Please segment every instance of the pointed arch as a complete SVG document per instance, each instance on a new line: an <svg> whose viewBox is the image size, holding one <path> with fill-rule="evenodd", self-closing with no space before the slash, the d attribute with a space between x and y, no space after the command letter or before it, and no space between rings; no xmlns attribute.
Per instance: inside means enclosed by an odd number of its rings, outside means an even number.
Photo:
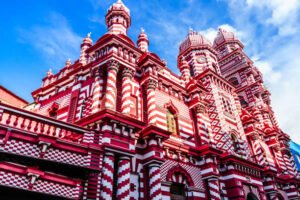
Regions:
<svg viewBox="0 0 300 200"><path fill-rule="evenodd" d="M167 130L172 133L177 135L178 133L178 110L171 101L168 103L163 106L167 109L166 114L166 118Z"/></svg>

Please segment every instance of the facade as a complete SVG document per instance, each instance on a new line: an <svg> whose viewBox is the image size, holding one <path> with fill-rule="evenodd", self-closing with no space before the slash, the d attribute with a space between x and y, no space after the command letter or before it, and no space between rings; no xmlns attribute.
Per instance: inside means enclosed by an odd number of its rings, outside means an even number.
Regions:
<svg viewBox="0 0 300 200"><path fill-rule="evenodd" d="M131 23L130 10L119 0L108 9L105 17L108 32L94 43L89 35L83 40L79 59L72 63L69 59L56 75L49 71L43 81L42 87L32 92L35 103L28 111L0 103L0 149L2 153L0 167L0 192L10 197L27 196L31 199L70 199L181 200L228 199L233 200L300 199L299 189L300 183L299 175L289 148L290 137L281 130L277 123L270 104L270 94L263 84L262 74L243 51L243 45L233 33L220 29L218 35L212 45L202 34L191 30L179 47L178 64L181 76L174 74L158 56L148 50L149 40L146 34L142 29L136 44L126 35Z"/></svg>
<svg viewBox="0 0 300 200"><path fill-rule="evenodd" d="M299 172L300 168L300 145L294 142L295 141L290 141L290 150L294 158L294 161Z"/></svg>

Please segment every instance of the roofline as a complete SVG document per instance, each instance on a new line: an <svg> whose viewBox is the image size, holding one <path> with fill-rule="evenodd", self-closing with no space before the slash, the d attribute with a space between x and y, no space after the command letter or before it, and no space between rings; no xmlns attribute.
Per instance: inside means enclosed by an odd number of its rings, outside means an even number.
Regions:
<svg viewBox="0 0 300 200"><path fill-rule="evenodd" d="M0 84L0 89L2 89L8 93L21 101L26 104L29 104L29 102L17 95L3 86L3 85Z"/></svg>

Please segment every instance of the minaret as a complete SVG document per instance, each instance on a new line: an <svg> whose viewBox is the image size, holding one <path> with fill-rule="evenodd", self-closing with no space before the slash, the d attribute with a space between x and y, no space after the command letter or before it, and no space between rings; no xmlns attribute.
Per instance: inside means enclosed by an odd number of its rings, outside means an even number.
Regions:
<svg viewBox="0 0 300 200"><path fill-rule="evenodd" d="M198 75L207 69L210 69L216 73L219 74L219 67L217 61L217 55L216 51L212 48L210 41L201 34L198 32L194 31L190 29L188 34L184 41L180 44L179 50L178 61L178 66L181 72L186 74L188 72L188 68L190 72L190 76L196 76ZM186 63L182 64L183 56L185 59Z"/></svg>
<svg viewBox="0 0 300 200"><path fill-rule="evenodd" d="M90 39L91 33L88 33L87 37L84 39L82 44L81 45L81 50L79 62L84 65L87 64L88 58L87 53L86 55L86 50L90 47L92 46L92 42L93 42L91 38Z"/></svg>
<svg viewBox="0 0 300 200"><path fill-rule="evenodd" d="M111 6L108 10L107 14L106 15L106 22L108 30L108 33L113 34L120 34L127 35L127 30L130 26L131 22L130 15L130 10L125 6L121 0L119 0Z"/></svg>
<svg viewBox="0 0 300 200"><path fill-rule="evenodd" d="M139 36L138 35L138 39L137 44L139 49L144 52L148 52L149 41L144 29L142 28L141 27L141 32Z"/></svg>

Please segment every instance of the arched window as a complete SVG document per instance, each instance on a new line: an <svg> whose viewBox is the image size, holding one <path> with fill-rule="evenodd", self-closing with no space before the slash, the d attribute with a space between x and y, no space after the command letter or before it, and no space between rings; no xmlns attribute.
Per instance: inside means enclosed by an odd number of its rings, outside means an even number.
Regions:
<svg viewBox="0 0 300 200"><path fill-rule="evenodd" d="M237 152L239 151L240 147L238 140L236 135L232 133L231 136L232 144L233 142L234 151Z"/></svg>
<svg viewBox="0 0 300 200"><path fill-rule="evenodd" d="M247 199L248 200L258 200L258 199L255 194L254 194L250 192L249 194L248 192Z"/></svg>
<svg viewBox="0 0 300 200"><path fill-rule="evenodd" d="M194 70L192 65L190 65L190 76L193 77L194 75Z"/></svg>
<svg viewBox="0 0 300 200"><path fill-rule="evenodd" d="M235 77L233 77L228 80L230 84L232 84L234 86L238 86L239 84L239 82L237 78Z"/></svg>
<svg viewBox="0 0 300 200"><path fill-rule="evenodd" d="M57 117L57 110L58 109L54 108L50 110L49 115L50 117L56 119Z"/></svg>
<svg viewBox="0 0 300 200"><path fill-rule="evenodd" d="M172 111L168 109L167 112L167 127L168 131L174 133L172 134L177 134L177 119L175 115Z"/></svg>

